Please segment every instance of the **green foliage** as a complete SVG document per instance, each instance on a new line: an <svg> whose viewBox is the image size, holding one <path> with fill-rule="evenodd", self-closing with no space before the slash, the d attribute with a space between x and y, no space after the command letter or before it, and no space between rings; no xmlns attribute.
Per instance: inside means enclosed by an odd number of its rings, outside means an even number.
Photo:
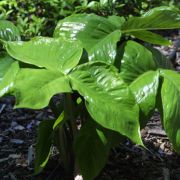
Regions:
<svg viewBox="0 0 180 180"><path fill-rule="evenodd" d="M93 1L89 0L65 0L67 1L61 0L0 0L0 19L4 19L9 20L15 23L20 31L23 39L29 39L32 37L41 35L45 36L52 35L53 32L58 20L68 16L75 13L82 13L84 12L89 13L93 13L104 16L115 15L128 17L134 15L140 15L144 12L152 8L164 5L167 6L174 6L179 7L178 0L162 0L164 1L158 0L97 0Z"/></svg>
<svg viewBox="0 0 180 180"><path fill-rule="evenodd" d="M139 17L131 17L126 19L118 16L110 16L106 18L91 14L82 14L72 15L62 20L60 20L55 30L53 38L43 37L37 37L29 41L3 41L4 46L8 54L3 54L0 60L2 67L0 86L0 95L2 96L8 93L15 95L16 99L16 107L26 107L34 109L39 109L44 107L50 105L55 112L56 119L49 121L43 121L39 127L35 170L37 174L43 169L49 157L52 144L56 145L59 151L66 173L70 175L69 179L73 179L73 174L78 167L85 180L94 179L98 174L105 164L108 157L109 150L120 142L124 137L128 138L139 145L144 146L140 134L140 127L144 126L155 108L160 108L162 115L162 123L175 150L180 154L180 139L179 132L180 126L178 121L179 111L180 84L179 83L180 75L174 71L170 62L158 51L147 45L147 47L132 40L124 40L134 36L145 41L157 44L170 44L152 31L155 29L169 29L180 28L180 15L176 9L165 6L153 9ZM58 106L51 101L49 105L50 97L58 93L62 93L62 100ZM80 127L76 125L76 121L79 117L81 121ZM104 4L108 1L101 1L100 3ZM139 33L145 32L146 36ZM45 150L41 153L43 147ZM24 62L24 66L20 65Z"/></svg>
<svg viewBox="0 0 180 180"><path fill-rule="evenodd" d="M84 0L69 0L65 1L61 0L4 0L0 2L0 19L7 19L12 21L15 22L18 28L25 39L29 39L34 36L43 35L47 35L52 34L53 31L58 19L60 19L75 12L75 7L82 4Z"/></svg>

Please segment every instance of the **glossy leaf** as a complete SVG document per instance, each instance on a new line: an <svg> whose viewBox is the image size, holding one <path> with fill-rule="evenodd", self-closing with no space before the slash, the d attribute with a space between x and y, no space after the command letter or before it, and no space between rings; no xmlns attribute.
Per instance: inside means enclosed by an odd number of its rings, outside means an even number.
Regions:
<svg viewBox="0 0 180 180"><path fill-rule="evenodd" d="M48 161L50 156L51 151L51 147L53 139L52 133L53 131L54 120L45 120L41 122L38 128L37 142L36 146L35 163L35 174L37 174L42 171L43 167L44 168Z"/></svg>
<svg viewBox="0 0 180 180"><path fill-rule="evenodd" d="M15 41L20 40L20 34L18 29L12 22L5 20L0 20L0 39L4 41Z"/></svg>
<svg viewBox="0 0 180 180"><path fill-rule="evenodd" d="M2 81L3 77L14 61L7 53L3 52L1 52L0 55L0 83Z"/></svg>
<svg viewBox="0 0 180 180"><path fill-rule="evenodd" d="M35 65L39 67L44 67L51 70L55 70L67 73L69 71L78 64L82 54L82 49L81 45L78 41L76 42L69 41L67 40L59 39L44 37L37 37L27 42L20 41L14 42L7 42L6 44L6 48L9 54L16 59L23 62Z"/></svg>
<svg viewBox="0 0 180 180"><path fill-rule="evenodd" d="M178 11L174 8L170 7L162 6L161 7L157 7L147 12L140 17L132 17L127 20L123 25L122 30L125 33L134 32L148 30L154 30L167 29L171 29L180 28L180 15Z"/></svg>
<svg viewBox="0 0 180 180"><path fill-rule="evenodd" d="M159 72L157 71L147 71L147 72L141 75L134 81L130 84L130 88L134 95L137 103L139 104L141 112L144 114L140 116L140 120L143 125L144 125L147 123L147 119L148 121L150 115L152 115L151 113L155 108L156 102L156 98L159 85Z"/></svg>
<svg viewBox="0 0 180 180"><path fill-rule="evenodd" d="M16 80L14 93L17 99L16 106L17 107L21 107L26 108L39 109L44 107L48 105L50 98L54 95L58 93L65 92L71 92L71 88L69 84L69 81L66 76L58 72L54 72L49 70L41 69L21 69L21 70L18 74Z"/></svg>
<svg viewBox="0 0 180 180"><path fill-rule="evenodd" d="M76 14L78 15L73 15L59 21L59 22L54 33L54 37L64 37L68 39L75 40L79 40L82 42L83 46L87 51L89 56L89 60L91 60L102 61L111 63L114 61L116 54L116 45L119 40L120 40L121 34L120 30L117 30L117 29L116 25L107 19L93 14Z"/></svg>
<svg viewBox="0 0 180 180"><path fill-rule="evenodd" d="M14 62L10 64L9 65L10 61L5 65L9 64L7 65L9 66L7 70L4 74L0 82L0 97L1 97L6 94L10 92L12 92L12 91L14 88L14 82L16 77L19 70L19 67L18 62Z"/></svg>
<svg viewBox="0 0 180 180"><path fill-rule="evenodd" d="M96 63L87 63L83 65L76 68L70 75L72 87L73 89L78 91L86 100L86 106L88 111L94 120L101 125L106 128L117 132L130 138L130 139L138 144L142 144L140 136L138 117L139 110L135 102L134 97L127 86L120 77L116 69L112 66L102 63L98 62Z"/></svg>
<svg viewBox="0 0 180 180"><path fill-rule="evenodd" d="M125 82L130 83L134 80L140 75L150 70L155 70L159 68L172 69L172 66L169 60L167 59L157 50L149 47L147 48L136 42L132 41L127 41L124 46L124 48L121 48L122 60L121 59L120 72L121 76L124 80Z"/></svg>
<svg viewBox="0 0 180 180"><path fill-rule="evenodd" d="M174 148L177 152L180 152L180 120L179 122L180 113L179 108L180 110L180 74L177 73L173 71L167 70L163 70L162 69L161 74L163 78L163 82L161 90L161 94L163 110L163 127L164 127L167 134L167 135L172 143Z"/></svg>
<svg viewBox="0 0 180 180"><path fill-rule="evenodd" d="M130 35L132 35L139 39L144 41L147 42L154 44L161 45L166 45L164 46L172 45L172 42L169 40L165 39L161 36L155 33L148 31L133 31L135 32L131 32Z"/></svg>

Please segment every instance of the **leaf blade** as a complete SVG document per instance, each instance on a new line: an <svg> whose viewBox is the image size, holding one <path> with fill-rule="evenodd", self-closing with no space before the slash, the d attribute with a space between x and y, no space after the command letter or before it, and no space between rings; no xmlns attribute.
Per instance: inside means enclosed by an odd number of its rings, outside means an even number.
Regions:
<svg viewBox="0 0 180 180"><path fill-rule="evenodd" d="M44 67L50 70L58 71L66 73L70 71L71 69L77 65L79 61L82 54L82 48L80 43L78 42L74 42L66 40L44 37L38 37L26 42L21 41L13 42L6 42L5 44L7 52L13 57L18 60L29 64L32 64L39 67Z"/></svg>
<svg viewBox="0 0 180 180"><path fill-rule="evenodd" d="M79 14L77 15L73 15L59 21L54 33L54 37L64 37L68 39L74 40L76 41L77 39L81 41L83 45L83 46L87 51L89 55L89 60L104 61L108 61L106 60L113 62L115 58L116 52L116 44L120 39L121 35L121 31L117 29L116 24L114 24L109 20L103 17L98 16L93 14Z"/></svg>
<svg viewBox="0 0 180 180"><path fill-rule="evenodd" d="M40 109L48 105L50 98L54 95L61 92L71 92L71 89L68 78L63 74L61 73L43 69L21 69L16 79L14 91L14 95L15 95L17 100L16 103L16 107L23 107L35 109Z"/></svg>
<svg viewBox="0 0 180 180"><path fill-rule="evenodd" d="M179 84L180 75L177 73L173 71L169 70L163 70L162 69L161 74L163 78L163 82L161 90L161 94L163 111L163 118L162 123L163 121L163 127L164 127L167 134L167 135L172 143L174 148L177 152L180 152L180 126L179 119L180 113L179 109L180 105L180 82Z"/></svg>
<svg viewBox="0 0 180 180"><path fill-rule="evenodd" d="M171 29L180 28L180 15L178 11L174 8L165 6L160 6L162 7L157 7L150 10L140 17L134 17L130 18L123 24L122 31L125 33L137 31L149 30L166 29Z"/></svg>
<svg viewBox="0 0 180 180"><path fill-rule="evenodd" d="M13 41L20 40L20 34L18 29L12 22L5 20L0 20L0 39L4 41Z"/></svg>
<svg viewBox="0 0 180 180"><path fill-rule="evenodd" d="M73 89L78 91L86 100L86 106L88 111L94 120L105 128L113 130L122 134L128 137L135 142L142 145L139 128L138 116L139 110L135 103L134 97L131 93L127 86L120 77L116 70L113 67L103 63L87 63L84 65L80 66L72 72L71 72L70 76L72 87Z"/></svg>
<svg viewBox="0 0 180 180"><path fill-rule="evenodd" d="M158 92L159 82L159 72L157 71L147 71L147 72L141 75L134 81L130 84L130 88L134 95L137 103L138 103L142 114L141 115L140 117L141 127L145 126L149 118L152 114L152 112L155 108L156 104L156 97Z"/></svg>

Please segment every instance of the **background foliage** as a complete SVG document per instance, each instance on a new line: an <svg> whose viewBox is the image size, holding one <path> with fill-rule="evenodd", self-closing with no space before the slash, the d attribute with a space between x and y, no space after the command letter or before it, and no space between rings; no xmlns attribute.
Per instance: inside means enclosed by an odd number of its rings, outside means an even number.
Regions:
<svg viewBox="0 0 180 180"><path fill-rule="evenodd" d="M178 0L142 0L98 0L94 1L84 0L65 0L67 1L59 0L2 0L0 3L0 19L6 19L10 20L15 23L18 27L24 39L29 39L34 36L40 35L47 36L51 36L55 26L57 24L58 20L63 18L71 14L81 12L86 12L90 13L92 12L101 15L105 16L114 14L117 15L127 16L132 15L139 15L146 10L150 9L154 7L162 5L179 6Z"/></svg>

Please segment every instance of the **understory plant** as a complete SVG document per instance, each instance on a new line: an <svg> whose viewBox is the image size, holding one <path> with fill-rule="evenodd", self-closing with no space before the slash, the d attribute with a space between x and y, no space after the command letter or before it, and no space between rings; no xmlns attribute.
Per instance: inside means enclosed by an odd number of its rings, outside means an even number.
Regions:
<svg viewBox="0 0 180 180"><path fill-rule="evenodd" d="M156 108L160 110L163 127L176 152L180 153L180 77L179 73L174 70L171 62L158 51L151 46L151 44L164 45L171 45L170 41L153 32L153 30L173 29L180 28L180 14L178 10L174 8L163 6L151 10L147 12L140 17L132 17L127 19L117 16L102 17L94 14L76 14L59 21L52 37L36 37L29 41L20 41L20 36L15 26L11 23L7 21L0 21L0 38L3 45L4 49L1 53L0 62L0 97L9 94L16 96L16 103L15 108L22 108L41 109L49 105L55 116L54 120L42 120L39 126L36 148L35 165L35 173L40 173L47 163L51 153L51 149L52 145L56 146L59 151L60 160L69 179L73 179L76 174L81 174L85 180L92 180L98 175L107 162L108 156L110 149L120 143L124 138L128 138L133 142L144 147L141 137L140 129L144 127ZM59 101L55 101L51 96L59 94Z"/></svg>

